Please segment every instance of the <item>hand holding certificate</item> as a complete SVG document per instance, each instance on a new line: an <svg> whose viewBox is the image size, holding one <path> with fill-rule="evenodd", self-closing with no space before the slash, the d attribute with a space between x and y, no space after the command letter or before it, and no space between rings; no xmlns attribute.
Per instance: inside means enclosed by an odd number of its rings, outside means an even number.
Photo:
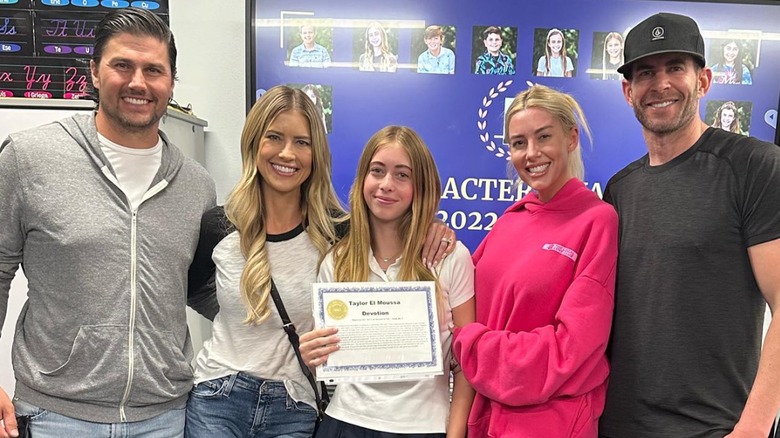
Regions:
<svg viewBox="0 0 780 438"><path fill-rule="evenodd" d="M326 363L317 367L317 379L332 383L343 381L386 381L417 380L442 374L443 370L434 282L362 282L358 283L317 283L313 285L313 306L315 322L318 327L338 327L341 341L338 350L330 355Z"/></svg>

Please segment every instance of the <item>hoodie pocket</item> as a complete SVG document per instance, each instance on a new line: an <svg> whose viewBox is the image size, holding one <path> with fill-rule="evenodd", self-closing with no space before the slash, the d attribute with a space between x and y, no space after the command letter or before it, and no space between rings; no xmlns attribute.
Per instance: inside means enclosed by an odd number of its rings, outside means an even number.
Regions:
<svg viewBox="0 0 780 438"><path fill-rule="evenodd" d="M579 399L579 404L568 436L575 438L597 436L597 426L598 428L597 416L594 416L591 401L591 395L589 392L578 397Z"/></svg>
<svg viewBox="0 0 780 438"><path fill-rule="evenodd" d="M185 331L183 342L177 342L176 338L171 331L147 329L137 329L135 339L134 379L128 403L129 406L142 406L159 403L164 403L185 395L192 389L192 380L193 376L190 364L192 349L188 333Z"/></svg>
<svg viewBox="0 0 780 438"><path fill-rule="evenodd" d="M82 326L75 337L69 354L64 363L52 369L39 369L37 375L31 376L35 390L62 398L114 404L119 403L128 375L127 344L127 328L123 326Z"/></svg>

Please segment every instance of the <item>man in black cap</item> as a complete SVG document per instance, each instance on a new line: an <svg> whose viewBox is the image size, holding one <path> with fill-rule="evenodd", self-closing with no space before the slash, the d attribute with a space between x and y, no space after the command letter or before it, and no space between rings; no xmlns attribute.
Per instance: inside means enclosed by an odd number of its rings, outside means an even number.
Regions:
<svg viewBox="0 0 780 438"><path fill-rule="evenodd" d="M640 123L649 153L622 170L610 179L603 198L614 205L620 216L620 240L615 314L610 351L612 368L605 411L600 422L600 434L605 437L767 437L780 404L780 321L773 320L761 351L763 315L766 301L774 312L780 303L780 147L756 139L708 127L699 116L699 100L709 91L713 74L705 65L703 38L695 21L685 16L660 12L632 28L625 41L625 63L617 70L624 75L623 93Z"/></svg>

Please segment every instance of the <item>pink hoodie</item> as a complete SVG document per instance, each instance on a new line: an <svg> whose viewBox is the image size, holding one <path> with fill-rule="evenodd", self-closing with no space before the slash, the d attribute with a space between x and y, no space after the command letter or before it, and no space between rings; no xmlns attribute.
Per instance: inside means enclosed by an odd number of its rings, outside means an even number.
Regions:
<svg viewBox="0 0 780 438"><path fill-rule="evenodd" d="M613 207L603 202L577 179L572 179L548 202L543 204L533 192L506 210L474 254L477 321L455 331L452 351L477 393L469 418L469 437L597 437L598 418L603 410L609 366L605 354L612 321L617 254L618 219Z"/></svg>

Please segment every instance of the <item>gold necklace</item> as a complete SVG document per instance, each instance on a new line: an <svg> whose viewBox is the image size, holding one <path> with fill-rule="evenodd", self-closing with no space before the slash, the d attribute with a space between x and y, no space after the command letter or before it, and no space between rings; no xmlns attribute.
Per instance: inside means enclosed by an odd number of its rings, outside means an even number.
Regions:
<svg viewBox="0 0 780 438"><path fill-rule="evenodd" d="M385 263L389 263L392 260L394 262L399 258L401 254L396 255L398 256L390 257L381 257L380 255L381 260Z"/></svg>

